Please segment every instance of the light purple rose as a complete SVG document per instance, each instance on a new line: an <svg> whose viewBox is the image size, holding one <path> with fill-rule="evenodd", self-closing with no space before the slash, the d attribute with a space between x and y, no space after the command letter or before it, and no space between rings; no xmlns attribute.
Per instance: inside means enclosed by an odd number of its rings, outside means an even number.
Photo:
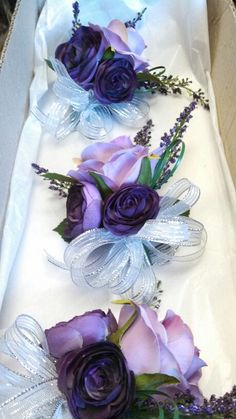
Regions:
<svg viewBox="0 0 236 419"><path fill-rule="evenodd" d="M121 136L107 143L101 142L97 142L85 148L81 156L82 161L79 165L77 170L72 170L67 174L79 181L95 183L89 174L92 171L100 174L108 185L113 190L118 190L122 184L126 184L135 183L139 175L142 161L145 156L148 156L149 148L139 145L134 145L129 136Z"/></svg>
<svg viewBox="0 0 236 419"><path fill-rule="evenodd" d="M199 358L199 350L195 347L192 333L189 327L185 324L181 318L169 309L163 321L159 321L156 312L145 305L137 307L139 312L138 317L132 326L124 335L121 342L121 348L128 363L129 368L137 375L147 373L162 373L176 377L181 382L176 386L169 386L163 387L163 391L171 396L180 391L190 390L191 394L201 402L202 396L198 386L198 382L201 376L201 368L206 365L204 361ZM122 307L118 324L120 328L126 322L133 312L133 307L126 305Z"/></svg>
<svg viewBox="0 0 236 419"><path fill-rule="evenodd" d="M142 71L148 67L148 63L143 59L142 60L141 55L146 46L144 41L140 34L133 28L126 28L125 24L119 20L115 19L110 22L107 28L96 25L90 24L89 26L95 31L101 32L105 41L116 51L118 58L120 58L121 54L125 58L130 58L132 59L135 71Z"/></svg>
<svg viewBox="0 0 236 419"><path fill-rule="evenodd" d="M49 329L45 330L47 340L50 354L56 358L60 358L69 352L80 349L88 345L106 340L106 337L117 330L117 322L110 309L106 315L102 310L98 309L82 314L84 315L77 316L66 322L61 322Z"/></svg>

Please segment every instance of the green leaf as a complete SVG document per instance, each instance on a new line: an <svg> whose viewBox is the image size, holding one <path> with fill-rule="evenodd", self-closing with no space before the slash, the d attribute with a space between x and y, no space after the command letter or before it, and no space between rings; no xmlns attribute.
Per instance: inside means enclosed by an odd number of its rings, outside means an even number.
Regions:
<svg viewBox="0 0 236 419"><path fill-rule="evenodd" d="M107 197L108 195L112 194L112 191L105 182L103 178L101 176L94 172L90 172L88 173L92 176L96 183L96 185L100 192L103 199Z"/></svg>
<svg viewBox="0 0 236 419"><path fill-rule="evenodd" d="M58 226L53 229L53 231L57 232L64 240L64 233L67 221L67 219L64 219Z"/></svg>
<svg viewBox="0 0 236 419"><path fill-rule="evenodd" d="M190 209L188 210L182 214L180 215L187 217L191 216L190 215Z"/></svg>
<svg viewBox="0 0 236 419"><path fill-rule="evenodd" d="M151 187L155 189L158 187L159 188L162 184L167 182L170 177L173 176L174 172L176 171L183 157L185 150L185 145L182 140L178 139L176 139L169 145L163 153L156 166L154 170L153 179L152 177ZM171 168L171 169L167 175L165 175L161 182L161 184L158 183L158 181L162 176L163 174L165 169L171 161L172 157L175 152L175 148L179 145L181 145L181 150L180 154L175 163Z"/></svg>
<svg viewBox="0 0 236 419"><path fill-rule="evenodd" d="M142 162L140 172L137 181L137 183L146 185L151 186L152 182L152 176L150 159L148 157L144 157Z"/></svg>
<svg viewBox="0 0 236 419"><path fill-rule="evenodd" d="M166 71L166 67L164 66L157 66L152 68L151 68L147 71L149 71L149 73L153 74L150 72L155 72L155 76L158 76L156 77L163 75ZM161 70L157 73L156 74L156 70Z"/></svg>
<svg viewBox="0 0 236 419"><path fill-rule="evenodd" d="M111 47L108 47L105 51L103 57L102 56L102 61L109 60L109 59L113 59L115 53L115 49Z"/></svg>
<svg viewBox="0 0 236 419"><path fill-rule="evenodd" d="M174 411L174 414L173 419L180 419L180 413L177 407L176 407Z"/></svg>
<svg viewBox="0 0 236 419"><path fill-rule="evenodd" d="M161 407L159 407L159 419L164 419L165 418L164 409Z"/></svg>
<svg viewBox="0 0 236 419"><path fill-rule="evenodd" d="M58 180L56 181L63 182L72 183L72 184L77 182L76 180L71 177L67 176L57 173L48 172L46 173L41 175L43 178L51 180Z"/></svg>
<svg viewBox="0 0 236 419"><path fill-rule="evenodd" d="M150 73L147 71L143 72L139 72L137 73L137 77L138 81L143 82L148 81L156 83L160 83L160 79L155 75Z"/></svg>
<svg viewBox="0 0 236 419"><path fill-rule="evenodd" d="M48 66L51 70L55 71L50 60L46 59L45 60L45 61Z"/></svg>
<svg viewBox="0 0 236 419"><path fill-rule="evenodd" d="M164 374L157 373L155 374L145 374L139 375L135 377L136 389L138 392L139 390L146 391L157 391L158 387L165 385L174 384L178 384L179 380L172 376L171 376Z"/></svg>
<svg viewBox="0 0 236 419"><path fill-rule="evenodd" d="M109 341L119 346L122 338L126 332L132 325L135 321L138 315L138 309L136 305L131 301L129 301L125 303L133 306L134 310L133 314L131 316L123 326L117 329L117 331L111 334L108 338Z"/></svg>

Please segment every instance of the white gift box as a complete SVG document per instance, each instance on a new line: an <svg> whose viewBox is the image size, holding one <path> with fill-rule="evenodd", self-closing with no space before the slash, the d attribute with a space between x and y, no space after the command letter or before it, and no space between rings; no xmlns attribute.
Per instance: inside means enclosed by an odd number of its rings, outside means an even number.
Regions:
<svg viewBox="0 0 236 419"><path fill-rule="evenodd" d="M29 207L24 205L31 192L30 163L37 160L37 148L40 140L31 128L30 138L24 138L24 151L21 140L18 147L20 136L29 108L29 88L33 79L34 57L34 32L38 16L43 5L42 1L20 0L17 4L10 30L1 59L0 82L0 176L1 199L0 204L0 224L4 230L2 243L0 277L0 305L3 299L3 309L0 323L2 327L7 327L22 310L38 319L43 326L48 327L56 322L96 307L106 308L109 303L104 300L101 293L93 294L91 290L89 295L82 293L75 298L77 291L65 273L48 264L43 253L34 254L45 245L39 241L35 247L41 228L45 234L45 242L53 246L56 241L60 241L59 237L50 241L45 232L50 230L49 225L54 226L58 223L54 213L58 204L62 215L63 204L55 199L48 217L48 225L36 227L36 217L45 209L39 202L49 200L47 192L41 192L47 185L35 186L33 204ZM188 267L182 281L182 268L163 269L162 275L166 279L167 289L171 286L172 292L165 291L164 309L173 308L180 313L193 330L196 342L203 352L202 356L210 366L208 372L204 370L203 391L221 393L229 389L233 382L236 382L235 353L234 347L236 343L234 326L229 325L236 299L233 280L235 272L234 251L236 245L232 222L236 209L236 201L233 185L224 156L221 139L217 132L217 125L219 121L220 130L232 176L236 183L236 171L235 158L236 144L234 138L236 125L235 112L235 102L236 84L235 79L236 57L235 21L233 3L225 0L208 0L208 11L212 64L211 74L215 93L218 113L218 121L215 113L214 100L211 104L212 116L216 145L219 155L216 167L221 168L222 183L217 179L215 187L222 191L223 203L219 196L215 197L210 183L214 177L213 169L206 170L206 160L199 160L199 168L194 160L197 144L186 144L194 155L186 154L185 161L189 161L186 175L187 165L180 169L178 176L187 176L201 187L203 196L194 215L202 220L209 231L209 244L203 261L199 260L199 267ZM76 151L76 143L72 141L70 156L66 157L69 146L65 142L65 161L62 160L63 145L50 144L46 153L44 140L43 148L40 152L40 164L65 171ZM11 182L17 147L20 154L28 162L27 171L24 164L21 183ZM174 113L170 119L165 111L166 118L163 122L164 130L170 129ZM34 228L25 228L24 239L20 247L25 217ZM21 163L18 158L14 171L15 178L20 173ZM204 134L197 122L193 129L203 135L210 135L209 131ZM224 213L226 213L227 222L225 233L222 223ZM163 98L163 103L168 105L174 98ZM211 210L215 214L220 206L221 211L215 218L211 216ZM202 142L202 153L209 153L213 148L205 150ZM30 144L34 139L37 143L32 151ZM202 46L195 44L195 52ZM33 88L40 81L36 77ZM168 276L177 278L172 283ZM39 85L38 92L46 87ZM189 300L189 304L184 304L185 297ZM219 356L222 360L222 365L218 365ZM201 118L205 118L203 112L200 108ZM36 68L40 57L36 56ZM182 69L181 64L178 71L181 76ZM175 297L179 291L180 301ZM189 104L188 99L180 103ZM205 0L200 0L199 4L203 5ZM39 187L42 195L39 201ZM218 227L221 231L217 239ZM215 159L214 153L209 159ZM24 128L27 135L27 124ZM205 170L204 176L199 173ZM32 244L32 254L29 253ZM40 275L43 280L39 283ZM163 3L167 0L158 0Z"/></svg>

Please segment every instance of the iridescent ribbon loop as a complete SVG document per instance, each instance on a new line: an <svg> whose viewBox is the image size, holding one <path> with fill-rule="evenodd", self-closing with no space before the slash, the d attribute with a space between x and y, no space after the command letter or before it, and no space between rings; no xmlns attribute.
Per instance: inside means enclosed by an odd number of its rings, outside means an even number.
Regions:
<svg viewBox="0 0 236 419"><path fill-rule="evenodd" d="M189 261L198 258L203 252L206 242L206 232L203 225L186 214L197 201L200 194L199 188L192 184L186 179L182 179L172 185L161 199L159 213L156 219L147 221L136 235L121 238L102 228L92 229L79 236L70 243L65 251L64 257L65 265L70 269L72 280L78 285L87 284L92 287L101 287L108 286L114 294L119 294L136 301L151 304L157 287L157 280L153 269L153 265L161 265L169 261Z"/></svg>
<svg viewBox="0 0 236 419"><path fill-rule="evenodd" d="M51 59L50 63L57 76L54 83L41 98L36 106L32 109L32 113L41 123L47 131L60 140L66 136L71 132L78 130L86 137L93 140L104 139L112 129L113 125L112 119L118 120L118 122L127 126L141 126L145 123L149 110L149 106L142 98L142 94L135 94L132 100L129 102L116 103L104 106L95 99L92 90L86 91L75 82L69 75L64 65L58 59Z"/></svg>
<svg viewBox="0 0 236 419"><path fill-rule="evenodd" d="M55 363L49 354L46 337L41 327L32 317L26 315L22 315L17 318L15 322L4 334L0 340L0 418L16 418L21 419L49 417L54 419L63 417L60 412L62 408L68 410L64 397L57 387L57 375Z"/></svg>

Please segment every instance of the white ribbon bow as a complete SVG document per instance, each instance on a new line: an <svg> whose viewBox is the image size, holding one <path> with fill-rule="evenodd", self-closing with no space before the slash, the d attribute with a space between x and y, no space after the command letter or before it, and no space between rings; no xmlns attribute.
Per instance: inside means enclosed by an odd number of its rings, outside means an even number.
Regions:
<svg viewBox="0 0 236 419"><path fill-rule="evenodd" d="M112 117L122 124L129 126L141 126L145 123L149 110L149 106L142 98L142 94L136 93L130 102L123 102L115 104L105 105L100 104L95 98L92 90L86 91L75 82L69 75L64 65L58 59L51 59L50 62L57 75L57 78L53 85L42 97L32 111L34 115L42 124L46 130L60 140L73 131L78 130L87 138L95 140L104 139L111 130L113 126Z"/></svg>
<svg viewBox="0 0 236 419"><path fill-rule="evenodd" d="M22 419L35 418L33 419L52 418L71 418L64 395L60 392L57 386L57 374L54 360L50 357L45 334L41 327L32 317L25 315L18 316L13 326L8 329L0 340L0 418L8 419L12 418Z"/></svg>
<svg viewBox="0 0 236 419"><path fill-rule="evenodd" d="M77 285L87 284L92 287L101 287L108 286L114 294L119 294L126 299L130 299L140 303L155 304L158 293L158 282L153 269L153 265L161 265L170 261L187 261L194 260L200 256L205 248L207 236L203 224L183 214L187 212L198 200L200 193L199 188L191 183L186 179L181 179L172 185L167 192L160 200L160 210L156 219L147 221L137 234L126 237L118 237L103 228L98 228L87 231L76 238L67 246L64 256L65 265L60 263L48 255L50 261L60 267L70 270L72 279Z"/></svg>

